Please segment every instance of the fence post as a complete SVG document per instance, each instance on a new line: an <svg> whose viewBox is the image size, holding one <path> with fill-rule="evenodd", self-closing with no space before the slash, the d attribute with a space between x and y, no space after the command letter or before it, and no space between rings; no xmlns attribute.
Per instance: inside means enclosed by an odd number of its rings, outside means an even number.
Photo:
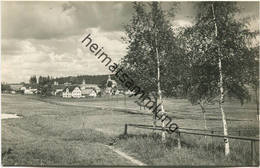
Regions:
<svg viewBox="0 0 260 168"><path fill-rule="evenodd" d="M213 138L213 136L211 136L211 143L212 149L214 149ZM211 131L211 134L214 134L214 131Z"/></svg>
<svg viewBox="0 0 260 168"><path fill-rule="evenodd" d="M178 145L178 149L181 149L181 134L179 130L177 132L177 137Z"/></svg>
<svg viewBox="0 0 260 168"><path fill-rule="evenodd" d="M211 136L211 143L213 143L213 136ZM211 131L211 134L214 134L214 131Z"/></svg>
<svg viewBox="0 0 260 168"><path fill-rule="evenodd" d="M241 135L240 129L238 132L239 136Z"/></svg>
<svg viewBox="0 0 260 168"><path fill-rule="evenodd" d="M253 140L251 140L251 153L252 165L255 165L255 141Z"/></svg>
<svg viewBox="0 0 260 168"><path fill-rule="evenodd" d="M127 129L128 125L126 124L125 123L124 135L127 135Z"/></svg>

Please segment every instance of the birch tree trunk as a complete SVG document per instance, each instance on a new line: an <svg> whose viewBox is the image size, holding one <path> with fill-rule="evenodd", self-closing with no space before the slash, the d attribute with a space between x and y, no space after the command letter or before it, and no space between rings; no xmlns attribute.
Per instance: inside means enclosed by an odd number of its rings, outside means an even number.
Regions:
<svg viewBox="0 0 260 168"><path fill-rule="evenodd" d="M223 108L224 96L223 82L222 67L221 57L219 55L218 62L219 78L219 85L220 93L219 106L222 116L222 117L224 136L228 136L228 131L226 119L225 113ZM224 138L225 148L225 154L226 156L230 154L230 150L228 138ZM215 35L217 39L218 33L218 32L216 20L214 9L214 5L212 3L212 10L213 16L215 27ZM220 54L220 52L217 53ZM218 50L219 52L219 47Z"/></svg>
<svg viewBox="0 0 260 168"><path fill-rule="evenodd" d="M257 112L257 119L259 122L259 91L258 86L256 86L255 93L256 98Z"/></svg>
<svg viewBox="0 0 260 168"><path fill-rule="evenodd" d="M155 131L156 125L156 111L154 111L153 114L153 127ZM158 100L156 96L155 98L156 108L158 105Z"/></svg>
<svg viewBox="0 0 260 168"><path fill-rule="evenodd" d="M165 118L164 117L166 114L164 110L162 98L162 96L160 84L160 63L158 49L157 45L157 41L155 38L156 46L156 50L157 66L157 83L158 93L159 99L159 103L161 103L161 112L163 116L161 117L163 118ZM162 133L162 142L165 142L166 140L166 132L164 131L165 127L165 121L163 120L162 125L163 130Z"/></svg>
<svg viewBox="0 0 260 168"><path fill-rule="evenodd" d="M203 102L199 102L199 104L201 108L203 115L204 122L204 126L205 130L207 130L207 126L206 117L206 111L204 105L204 103ZM208 145L207 136L204 136L207 148L208 150Z"/></svg>
<svg viewBox="0 0 260 168"><path fill-rule="evenodd" d="M199 103L199 104L201 108L203 115L204 122L204 126L205 130L207 130L207 126L206 117L206 111L204 105L204 103L200 102Z"/></svg>

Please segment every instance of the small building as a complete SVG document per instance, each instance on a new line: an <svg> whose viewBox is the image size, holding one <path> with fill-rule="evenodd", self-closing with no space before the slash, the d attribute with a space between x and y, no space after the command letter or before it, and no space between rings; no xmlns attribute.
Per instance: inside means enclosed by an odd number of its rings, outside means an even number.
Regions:
<svg viewBox="0 0 260 168"><path fill-rule="evenodd" d="M81 90L79 86L68 86L67 88L66 86L62 93L62 97L65 98L81 98L82 96Z"/></svg>
<svg viewBox="0 0 260 168"><path fill-rule="evenodd" d="M53 88L52 95L57 96L61 96L62 98L62 93L63 91L66 86L62 84L60 85L53 85L52 88Z"/></svg>
<svg viewBox="0 0 260 168"><path fill-rule="evenodd" d="M20 90L25 91L26 90L26 86L25 88L24 86L20 88Z"/></svg>
<svg viewBox="0 0 260 168"><path fill-rule="evenodd" d="M60 84L56 81L54 81L54 85L57 86Z"/></svg>
<svg viewBox="0 0 260 168"><path fill-rule="evenodd" d="M132 91L128 90L124 93L127 95L129 95L136 94Z"/></svg>
<svg viewBox="0 0 260 168"><path fill-rule="evenodd" d="M58 93L60 93L64 90L62 89L56 89L54 92L55 97L56 96L60 94Z"/></svg>
<svg viewBox="0 0 260 168"><path fill-rule="evenodd" d="M62 90L60 91L55 92L55 96L57 96L62 97L63 95L63 91Z"/></svg>
<svg viewBox="0 0 260 168"><path fill-rule="evenodd" d="M33 90L29 89L25 89L27 90L24 90L24 94L26 94L30 95L34 94Z"/></svg>
<svg viewBox="0 0 260 168"><path fill-rule="evenodd" d="M93 88L87 88L83 90L82 91L82 97L97 97L97 93L95 89Z"/></svg>

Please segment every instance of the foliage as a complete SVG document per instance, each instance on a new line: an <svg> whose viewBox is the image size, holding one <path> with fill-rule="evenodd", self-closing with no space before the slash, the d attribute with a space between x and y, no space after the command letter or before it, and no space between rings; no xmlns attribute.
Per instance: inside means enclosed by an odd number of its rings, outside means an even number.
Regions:
<svg viewBox="0 0 260 168"><path fill-rule="evenodd" d="M184 60L189 68L188 72L189 82L183 82L186 86L186 93L192 103L202 100L206 100L210 101L214 98L219 95L218 87L219 85L218 59L220 58L222 63L222 71L224 84L224 88L227 92L225 93L235 96L243 103L244 100L249 98L248 91L245 86L248 82L248 78L246 74L251 68L251 64L254 59L250 53L250 43L256 35L256 32L250 32L244 19L243 21L236 19L235 15L239 10L235 2L201 2L198 6L198 13L195 25L182 32L182 48L185 52L185 56ZM214 3L214 9L216 17L216 23L218 27L217 31L218 35L216 39L214 35L215 27L211 4Z"/></svg>
<svg viewBox="0 0 260 168"><path fill-rule="evenodd" d="M133 7L135 12L129 24L125 26L126 38L123 38L128 45L128 49L127 54L122 60L121 65L127 73L134 80L136 84L142 88L147 92L157 91L157 69L156 48L158 48L160 63L160 74L161 78L162 90L166 91L165 93L172 93L167 91L171 87L169 80L167 72L168 60L166 60L170 57L174 57L177 46L175 42L175 37L170 23L165 13L160 6L158 2L147 3L141 2L134 2Z"/></svg>
<svg viewBox="0 0 260 168"><path fill-rule="evenodd" d="M52 78L48 76L47 77L41 76L39 76L38 82L39 80L38 88L37 88L40 95L45 97L47 96L51 96L51 92L53 91L52 86L52 82L51 80Z"/></svg>
<svg viewBox="0 0 260 168"><path fill-rule="evenodd" d="M255 90L258 86L259 88L259 46L254 47L250 48L249 52L247 53L253 58L249 59L252 61L248 63L250 68L247 72L249 84L253 84L252 85Z"/></svg>
<svg viewBox="0 0 260 168"><path fill-rule="evenodd" d="M29 80L29 83L33 85L36 84L37 84L37 78L34 74L34 76L31 76Z"/></svg>
<svg viewBox="0 0 260 168"><path fill-rule="evenodd" d="M77 76L73 76L63 77L59 77L51 79L51 80L54 84L54 81L58 82L59 84L63 84L67 82L69 82L73 84L81 84L84 79L87 85L88 84L96 84L103 88L105 87L106 82L108 78L108 75L81 75ZM115 75L111 75L112 80L113 78L113 76Z"/></svg>
<svg viewBox="0 0 260 168"><path fill-rule="evenodd" d="M1 84L1 90L2 92L7 91L11 91L12 90L10 86L10 85L2 83Z"/></svg>

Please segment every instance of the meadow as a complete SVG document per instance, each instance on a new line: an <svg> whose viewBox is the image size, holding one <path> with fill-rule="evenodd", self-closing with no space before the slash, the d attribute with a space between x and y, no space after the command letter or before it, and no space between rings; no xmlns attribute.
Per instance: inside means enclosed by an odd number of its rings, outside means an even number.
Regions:
<svg viewBox="0 0 260 168"><path fill-rule="evenodd" d="M2 95L2 114L16 114L23 117L18 119L2 119L2 164L5 165L133 165L133 163L110 150L106 145L111 145L133 157L149 165L251 165L250 150L250 142L231 140L231 155L227 158L223 156L223 139L219 138L215 138L206 145L204 136L194 136L186 135L182 137L182 149L177 149L175 134L167 135L167 143L163 145L160 141L160 132L134 128L129 129L129 136L123 136L124 126L125 123L139 124L152 124L152 117L148 110L142 110L134 103L135 99L119 97L88 99L66 99L54 97L46 98L40 98L35 96L15 95ZM228 126L231 131L241 129L243 136L250 136L254 137L258 135L259 129L258 123L255 119L256 110L254 103L247 103L242 106L236 101L230 101L225 103L225 109L227 114ZM201 110L198 106L192 106L187 100L181 99L166 98L164 101L167 112L180 127L204 129ZM221 130L221 120L217 105L207 107L208 128L214 130ZM125 108L133 110L120 110ZM259 152L257 149L257 154L259 157ZM135 113L128 112L135 111Z"/></svg>

